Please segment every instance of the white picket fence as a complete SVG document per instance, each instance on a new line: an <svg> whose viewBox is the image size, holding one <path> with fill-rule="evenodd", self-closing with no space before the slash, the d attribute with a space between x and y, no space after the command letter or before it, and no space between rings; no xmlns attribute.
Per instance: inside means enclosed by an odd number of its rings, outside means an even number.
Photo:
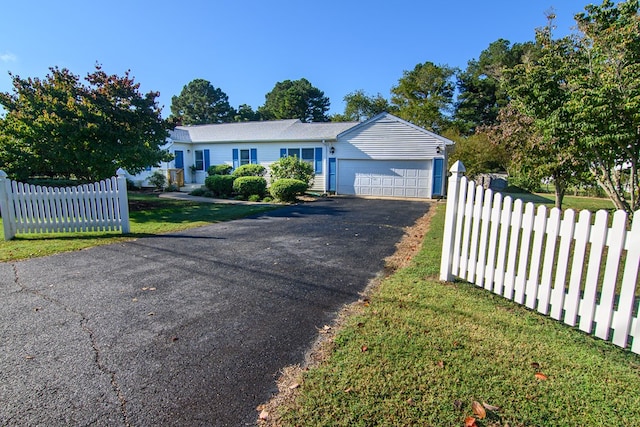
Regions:
<svg viewBox="0 0 640 427"><path fill-rule="evenodd" d="M5 172L0 170L0 204L5 240L12 240L17 233L85 232L92 231L116 231L120 230L124 233L130 233L128 203L125 173L124 169L118 169L116 177L90 184L74 187L58 188L35 186L9 180Z"/></svg>
<svg viewBox="0 0 640 427"><path fill-rule="evenodd" d="M590 211L581 211L576 222L576 213L572 210L561 211L556 208L539 207L487 190L464 177L465 168L461 162L456 162L450 171L440 277L443 281L452 281L456 276L569 325L625 348L629 346L632 352L640 354L640 327L637 292L640 261L640 211L634 213L631 229L627 230L627 214L623 211L614 212L612 226L608 227L608 211L597 211L594 222Z"/></svg>

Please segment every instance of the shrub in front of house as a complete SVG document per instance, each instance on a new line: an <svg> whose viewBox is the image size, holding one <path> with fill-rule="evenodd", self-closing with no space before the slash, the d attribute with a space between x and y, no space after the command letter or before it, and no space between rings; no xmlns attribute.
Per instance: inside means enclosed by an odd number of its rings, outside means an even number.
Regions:
<svg viewBox="0 0 640 427"><path fill-rule="evenodd" d="M233 192L233 185L235 177L228 175L214 175L208 176L205 180L205 186L212 192L215 197L226 197L230 196Z"/></svg>
<svg viewBox="0 0 640 427"><path fill-rule="evenodd" d="M314 168L312 164L305 161L301 160L294 156L290 156L286 157L282 157L270 165L271 177L273 181L280 179L294 179L302 181L308 186L310 185L315 175Z"/></svg>
<svg viewBox="0 0 640 427"><path fill-rule="evenodd" d="M233 183L233 188L234 192L246 199L253 195L257 195L261 197L266 194L267 188L267 184L266 179L260 176L242 176L235 179Z"/></svg>
<svg viewBox="0 0 640 427"><path fill-rule="evenodd" d="M157 190L161 191L165 188L167 181L166 177L161 171L157 170L148 178L149 185L150 184Z"/></svg>
<svg viewBox="0 0 640 427"><path fill-rule="evenodd" d="M266 168L264 166L257 164L246 164L240 166L233 171L232 175L236 177L242 177L251 176L260 177L264 176L266 172Z"/></svg>
<svg viewBox="0 0 640 427"><path fill-rule="evenodd" d="M219 165L214 165L210 166L207 170L207 174L210 176L217 175L230 175L233 168L231 165L225 164L221 164Z"/></svg>
<svg viewBox="0 0 640 427"><path fill-rule="evenodd" d="M288 178L282 178L284 179L279 179L272 183L270 187L270 194L276 199L285 202L294 202L297 200L297 196L304 194L308 187L306 183L300 180Z"/></svg>

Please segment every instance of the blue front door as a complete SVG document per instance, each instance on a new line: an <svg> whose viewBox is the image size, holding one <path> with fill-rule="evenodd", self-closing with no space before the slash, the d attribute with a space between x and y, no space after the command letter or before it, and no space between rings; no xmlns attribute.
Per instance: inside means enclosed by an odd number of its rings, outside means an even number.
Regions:
<svg viewBox="0 0 640 427"><path fill-rule="evenodd" d="M336 176L337 178L336 169L336 158L329 158L328 161L329 161L328 174L328 191L331 192L336 192Z"/></svg>
<svg viewBox="0 0 640 427"><path fill-rule="evenodd" d="M184 167L184 154L182 150L177 150L174 152L175 158L175 168L179 169L183 169Z"/></svg>
<svg viewBox="0 0 640 427"><path fill-rule="evenodd" d="M432 197L439 196L443 196L443 171L444 159L440 158L435 158L433 166L433 180L432 193Z"/></svg>

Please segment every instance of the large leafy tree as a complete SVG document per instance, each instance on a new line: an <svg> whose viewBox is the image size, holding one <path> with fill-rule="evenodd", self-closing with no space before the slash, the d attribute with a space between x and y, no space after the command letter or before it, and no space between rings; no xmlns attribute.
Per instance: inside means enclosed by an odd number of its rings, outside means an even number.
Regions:
<svg viewBox="0 0 640 427"><path fill-rule="evenodd" d="M490 44L480 55L478 59L469 61L466 69L457 73L457 87L459 92L455 106L454 118L457 126L463 134L471 134L480 126L490 126L496 123L499 110L508 104L509 98L503 84L503 75L505 70L511 69L527 57L533 46L533 43L511 44L508 40L500 39Z"/></svg>
<svg viewBox="0 0 640 427"><path fill-rule="evenodd" d="M588 5L584 12L575 16L582 35L579 46L580 64L570 83L572 91L569 108L576 117L576 130L581 142L581 155L588 158L590 171L618 209L626 210L630 215L640 208L640 179L639 175L640 153L640 21L638 0L627 0L615 6L611 0L604 0L600 6Z"/></svg>
<svg viewBox="0 0 640 427"><path fill-rule="evenodd" d="M0 122L0 161L12 177L22 179L30 176L73 177L85 180L97 180L112 176L119 167L125 168L132 174L170 158L169 154L160 148L168 134L168 124L161 116L161 109L156 102L159 92L139 93L139 84L126 72L124 76L108 75L97 64L95 71L87 75L84 83L67 69L51 68L49 73L44 79L34 78L25 79L12 75L13 93L0 93L0 103L7 112Z"/></svg>
<svg viewBox="0 0 640 427"><path fill-rule="evenodd" d="M586 166L576 140L574 117L568 106L570 95L568 81L575 68L575 43L572 37L552 39L553 16L551 15L547 26L536 31L536 41L530 58L506 72L509 87L508 92L511 98L509 109L504 112L500 126L506 127L502 134L514 134L508 129L518 125L530 135L528 138L506 139L515 158L519 162L521 169L532 179L552 178L555 185L555 205L560 208L568 185L581 181Z"/></svg>
<svg viewBox="0 0 640 427"><path fill-rule="evenodd" d="M393 110L388 100L378 93L376 96L369 96L362 90L357 90L348 94L343 98L346 104L345 109L343 114L336 114L331 117L332 121L365 121L383 112L388 112Z"/></svg>
<svg viewBox="0 0 640 427"><path fill-rule="evenodd" d="M182 88L180 95L172 97L171 109L173 121L186 125L210 124L231 122L235 120L236 111L229 103L227 94L223 92L220 88L216 88L208 81L204 79L194 79Z"/></svg>
<svg viewBox="0 0 640 427"><path fill-rule="evenodd" d="M452 109L455 86L453 79L456 70L446 65L439 65L429 62L416 65L413 70L403 72L403 76L391 90L392 94L391 101L400 117L413 123L439 133L450 125L450 114Z"/></svg>
<svg viewBox="0 0 640 427"><path fill-rule="evenodd" d="M275 86L270 92L265 95L265 104L258 109L262 117L267 120L292 119L297 118L304 122L325 122L329 120L326 114L329 109L330 102L328 97L324 96L324 92L315 87L305 78L293 81L289 80L277 82Z"/></svg>

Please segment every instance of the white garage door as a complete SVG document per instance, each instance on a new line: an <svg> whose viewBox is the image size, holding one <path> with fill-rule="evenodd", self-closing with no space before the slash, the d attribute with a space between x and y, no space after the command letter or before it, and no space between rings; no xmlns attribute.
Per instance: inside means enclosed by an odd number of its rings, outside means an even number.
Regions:
<svg viewBox="0 0 640 427"><path fill-rule="evenodd" d="M431 161L415 161L375 160L338 160L337 193L349 195L426 198L431 197Z"/></svg>

